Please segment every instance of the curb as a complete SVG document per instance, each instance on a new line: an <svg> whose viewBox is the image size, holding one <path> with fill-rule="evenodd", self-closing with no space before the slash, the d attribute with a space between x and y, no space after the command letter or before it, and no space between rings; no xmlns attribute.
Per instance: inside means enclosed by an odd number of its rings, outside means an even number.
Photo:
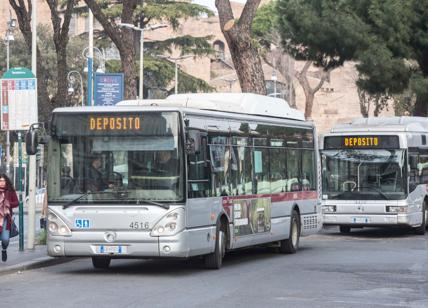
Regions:
<svg viewBox="0 0 428 308"><path fill-rule="evenodd" d="M35 269L52 266L61 264L75 260L77 258L57 257L58 258L51 257L45 256L47 257L42 257L29 261L14 265L11 266L3 269L0 269L0 276L11 274L17 272Z"/></svg>

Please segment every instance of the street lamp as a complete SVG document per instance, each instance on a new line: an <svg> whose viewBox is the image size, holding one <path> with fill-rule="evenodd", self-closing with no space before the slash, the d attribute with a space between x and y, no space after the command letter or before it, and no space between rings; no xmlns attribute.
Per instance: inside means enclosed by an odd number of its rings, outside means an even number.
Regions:
<svg viewBox="0 0 428 308"><path fill-rule="evenodd" d="M103 51L96 47L93 47L93 50L98 52L100 60L100 64L98 67L96 72L99 73L104 73L105 71L106 56L105 55ZM89 57L88 52L89 54L89 47L85 47L82 52L82 56L87 59ZM84 70L86 72L88 71L87 67L85 67Z"/></svg>
<svg viewBox="0 0 428 308"><path fill-rule="evenodd" d="M94 102L93 99L92 91L93 87L93 75L92 70L93 62L93 53L91 56L91 51L96 50L99 54L100 60L100 64L96 72L101 73L105 71L105 65L106 59L104 54L101 50L96 47L85 47L82 52L82 56L87 59L88 66L84 68L84 72L88 73L88 86L87 90L88 100L88 105L93 105Z"/></svg>
<svg viewBox="0 0 428 308"><path fill-rule="evenodd" d="M73 70L74 71L69 71L67 75L67 79L69 83L68 92L69 95L72 95L74 92L74 84L76 79L77 78L73 76L73 74L77 75L79 78L80 83L81 101L82 106L84 106L84 99L83 86L83 82L81 74L77 71Z"/></svg>
<svg viewBox="0 0 428 308"><path fill-rule="evenodd" d="M157 57L166 59L174 62L175 66L175 94L178 94L178 63L176 63L180 60L186 59L192 57L194 57L190 55L177 57L170 57L162 55L157 55Z"/></svg>
<svg viewBox="0 0 428 308"><path fill-rule="evenodd" d="M14 40L13 32L16 27L16 19L12 18L12 14L10 9L9 11L10 15L8 20L7 23L7 27L5 39L6 43L7 63L7 70L9 70L10 66L10 41ZM10 177L10 132L8 129L6 132L6 172Z"/></svg>
<svg viewBox="0 0 428 308"><path fill-rule="evenodd" d="M139 93L140 99L143 99L143 68L144 60L143 56L144 48L144 30L153 30L167 27L167 25L163 24L149 25L145 28L141 28L129 23L119 23L118 26L136 31L140 31L141 32L140 37L140 68L139 77L140 75L139 82Z"/></svg>
<svg viewBox="0 0 428 308"><path fill-rule="evenodd" d="M224 80L224 81L228 82L229 86L229 92L232 92L232 88L233 84L234 83L239 79L233 78L235 79L230 79L222 77L221 76L220 80Z"/></svg>
<svg viewBox="0 0 428 308"><path fill-rule="evenodd" d="M277 74L275 68L272 72L271 79L273 81L274 85L274 93L273 91L274 97L277 97Z"/></svg>

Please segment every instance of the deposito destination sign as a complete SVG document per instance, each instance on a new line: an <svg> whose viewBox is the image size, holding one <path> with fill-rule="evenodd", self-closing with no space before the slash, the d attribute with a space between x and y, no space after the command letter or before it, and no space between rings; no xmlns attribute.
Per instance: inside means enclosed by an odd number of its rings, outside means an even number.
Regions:
<svg viewBox="0 0 428 308"><path fill-rule="evenodd" d="M88 126L90 131L111 131L132 130L140 130L142 120L142 116L94 116L88 118Z"/></svg>
<svg viewBox="0 0 428 308"><path fill-rule="evenodd" d="M0 81L1 115L1 130L27 130L31 124L38 122L37 99L37 80L32 72L26 68L12 68L5 73Z"/></svg>
<svg viewBox="0 0 428 308"><path fill-rule="evenodd" d="M378 148L381 149L395 149L399 148L399 137L391 135L368 135L364 136L358 135L353 136L326 136L324 142L324 148L327 149L365 149L363 148L372 149Z"/></svg>

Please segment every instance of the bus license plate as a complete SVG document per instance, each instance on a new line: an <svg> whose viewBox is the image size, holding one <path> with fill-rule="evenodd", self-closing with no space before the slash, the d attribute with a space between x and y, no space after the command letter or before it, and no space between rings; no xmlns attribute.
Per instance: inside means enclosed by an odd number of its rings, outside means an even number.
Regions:
<svg viewBox="0 0 428 308"><path fill-rule="evenodd" d="M370 223L370 219L367 217L353 217L352 219L352 223Z"/></svg>
<svg viewBox="0 0 428 308"><path fill-rule="evenodd" d="M108 245L102 245L97 247L97 253L102 254L126 254L127 250L127 248L126 246Z"/></svg>

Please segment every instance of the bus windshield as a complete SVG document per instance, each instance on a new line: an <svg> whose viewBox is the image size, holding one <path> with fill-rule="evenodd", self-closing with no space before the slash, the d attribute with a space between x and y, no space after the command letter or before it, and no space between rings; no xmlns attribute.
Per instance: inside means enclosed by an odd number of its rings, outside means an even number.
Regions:
<svg viewBox="0 0 428 308"><path fill-rule="evenodd" d="M116 113L85 113L79 114L71 113L55 114L53 121L49 175L49 201L55 203L69 202L74 199L78 203L118 203L141 204L151 202L183 202L184 194L183 157L182 141L179 134L181 130L178 112Z"/></svg>
<svg viewBox="0 0 428 308"><path fill-rule="evenodd" d="M406 156L404 150L393 149L389 150L383 149L364 149L360 150L354 149L342 149L338 150L324 150L322 153L322 161L323 199L358 200L396 200L406 198Z"/></svg>

